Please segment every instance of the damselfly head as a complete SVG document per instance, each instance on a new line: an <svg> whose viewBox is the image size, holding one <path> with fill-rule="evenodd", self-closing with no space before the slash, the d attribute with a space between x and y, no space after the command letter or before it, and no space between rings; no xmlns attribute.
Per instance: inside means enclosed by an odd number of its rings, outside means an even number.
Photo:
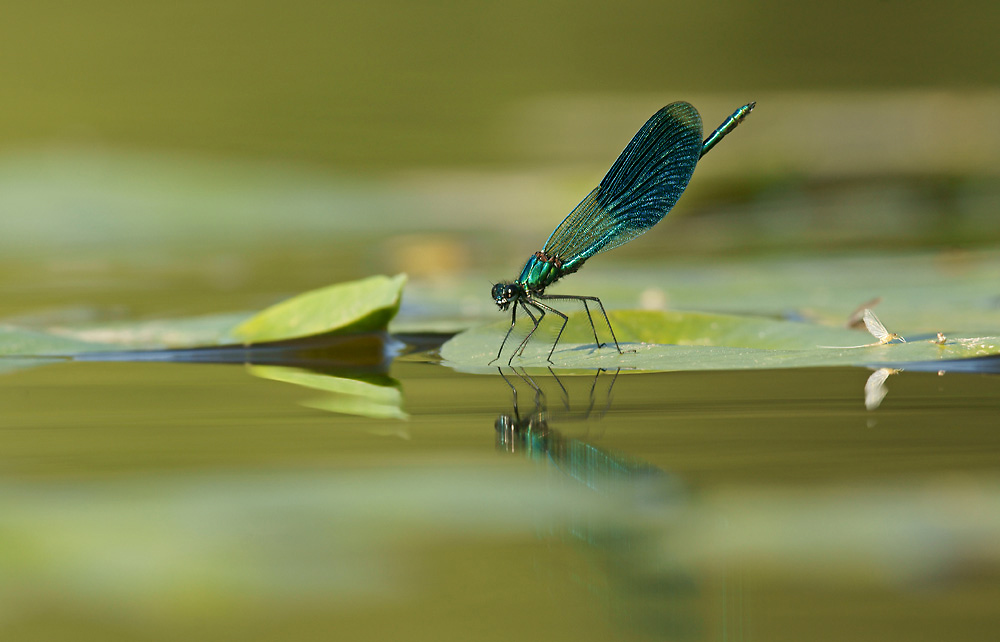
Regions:
<svg viewBox="0 0 1000 642"><path fill-rule="evenodd" d="M516 283L498 283L492 287L491 295L500 310L505 311L518 298L525 295L523 287Z"/></svg>

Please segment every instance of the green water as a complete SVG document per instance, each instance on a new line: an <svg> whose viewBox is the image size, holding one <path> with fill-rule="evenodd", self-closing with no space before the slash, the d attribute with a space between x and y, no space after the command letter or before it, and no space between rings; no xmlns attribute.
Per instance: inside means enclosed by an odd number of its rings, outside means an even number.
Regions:
<svg viewBox="0 0 1000 642"><path fill-rule="evenodd" d="M788 639L981 639L998 622L996 529L999 381L990 376L904 373L889 378L889 394L875 413L863 407L864 369L829 369L752 372L630 374L531 379L543 396L508 371L519 393L516 416L511 388L499 377L461 375L429 363L399 362L389 372L401 385L408 422L339 415L303 407L311 391L250 376L242 366L69 362L7 375L0 390L0 449L5 629L14 640L56 636L151 639L223 634L245 638L464 639ZM532 417L546 429L551 451L530 457L498 447L497 419ZM557 454L567 444L588 449L593 459L616 462L618 484L597 473L584 485L574 464Z"/></svg>

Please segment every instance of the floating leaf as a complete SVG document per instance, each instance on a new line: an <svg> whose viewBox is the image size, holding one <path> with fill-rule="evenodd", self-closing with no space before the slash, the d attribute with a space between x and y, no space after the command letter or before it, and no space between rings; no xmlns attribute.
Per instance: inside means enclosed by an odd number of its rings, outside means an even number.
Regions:
<svg viewBox="0 0 1000 642"><path fill-rule="evenodd" d="M188 348L196 346L211 346L223 343L230 333L234 324L246 320L253 313L229 313L193 317L125 322L69 328L60 327L58 331L60 335L71 337L85 341L98 342L118 348L156 349L165 348Z"/></svg>
<svg viewBox="0 0 1000 642"><path fill-rule="evenodd" d="M106 345L48 333L28 330L11 326L0 326L0 355L35 356L62 356L80 352L107 349Z"/></svg>
<svg viewBox="0 0 1000 642"><path fill-rule="evenodd" d="M686 312L613 311L609 315L625 354L620 354L612 347L595 348L590 327L583 312L570 315L570 320L552 360L556 367L575 368L625 368L662 371L687 370L772 368L886 364L896 364L987 356L1000 353L1000 337L950 337L944 345L929 339L900 344L878 344L857 348L857 340L862 334L852 330L759 317ZM456 336L442 347L441 354L446 364L465 370L494 372L497 365L505 365L531 325L526 320L516 336L512 334L500 359L491 364L510 324L502 322L469 330ZM513 364L521 366L547 366L546 357L558 325L546 323L549 329L541 328L529 342L522 357L515 357ZM604 341L610 336L595 316L598 332ZM841 348L823 348L819 346L845 346Z"/></svg>
<svg viewBox="0 0 1000 642"><path fill-rule="evenodd" d="M324 334L383 330L398 310L403 286L407 277L401 274L393 277L375 276L348 283L339 284L304 293L270 307L235 328L232 334L247 344L288 340Z"/></svg>
<svg viewBox="0 0 1000 642"><path fill-rule="evenodd" d="M376 276L358 281L331 286L294 297L247 319L250 315L243 313L68 327L60 327L48 333L11 326L0 326L0 356L32 358L30 363L15 363L12 357L0 365L0 370L9 370L39 363L37 357L66 357L96 351L125 355L132 349L136 359L146 359L149 355L134 351L199 349L232 342L234 334L248 344L289 340L317 336L383 331L398 309L405 275L392 277ZM168 360L170 354L160 354L157 360ZM244 321L233 330L233 324Z"/></svg>
<svg viewBox="0 0 1000 642"><path fill-rule="evenodd" d="M83 352L107 349L107 346L49 333L28 330L10 326L0 326L0 374L26 368L35 367L56 361L60 361L67 356Z"/></svg>

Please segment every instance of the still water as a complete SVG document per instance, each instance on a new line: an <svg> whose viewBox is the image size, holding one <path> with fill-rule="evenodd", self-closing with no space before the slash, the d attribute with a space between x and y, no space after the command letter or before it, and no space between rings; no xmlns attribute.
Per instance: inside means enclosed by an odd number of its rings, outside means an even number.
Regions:
<svg viewBox="0 0 1000 642"><path fill-rule="evenodd" d="M258 377L242 364L58 363L6 374L0 383L0 589L5 597L0 623L6 639L85 638L169 639L226 635L255 639L837 640L982 640L1000 625L997 540L1000 379L987 375L904 372L888 377L886 397L875 411L865 410L864 389L870 370L847 368L754 372L521 374L505 368L502 376L462 375L419 356L399 360L376 382L401 391L403 418L374 418L322 411L316 390Z"/></svg>

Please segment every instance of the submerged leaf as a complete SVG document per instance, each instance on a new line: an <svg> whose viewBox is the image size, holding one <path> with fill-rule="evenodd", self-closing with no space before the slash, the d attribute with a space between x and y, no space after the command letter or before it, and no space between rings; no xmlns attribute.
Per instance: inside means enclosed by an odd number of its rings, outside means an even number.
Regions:
<svg viewBox="0 0 1000 642"><path fill-rule="evenodd" d="M301 294L268 308L236 327L232 333L246 344L279 341L325 334L384 330L398 310L403 286L407 277L401 274L393 277L375 276L352 282L334 285Z"/></svg>

